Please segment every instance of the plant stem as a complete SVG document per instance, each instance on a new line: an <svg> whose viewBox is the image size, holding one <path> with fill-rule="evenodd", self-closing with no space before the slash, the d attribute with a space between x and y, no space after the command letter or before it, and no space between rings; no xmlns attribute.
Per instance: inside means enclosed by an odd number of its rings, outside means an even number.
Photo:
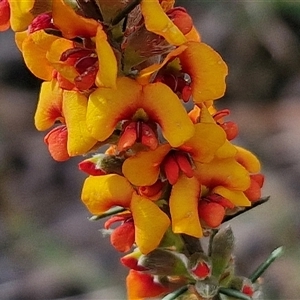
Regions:
<svg viewBox="0 0 300 300"><path fill-rule="evenodd" d="M112 26L116 25L130 13L136 6L140 4L141 0L134 0L125 7L111 22Z"/></svg>

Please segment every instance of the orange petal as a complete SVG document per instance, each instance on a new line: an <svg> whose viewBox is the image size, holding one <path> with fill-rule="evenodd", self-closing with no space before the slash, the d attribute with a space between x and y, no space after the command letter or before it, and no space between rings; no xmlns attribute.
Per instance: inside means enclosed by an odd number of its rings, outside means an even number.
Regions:
<svg viewBox="0 0 300 300"><path fill-rule="evenodd" d="M10 21L11 23L11 28L15 31L21 31L26 30L29 24L30 24L34 17L31 11L35 3L35 0L18 1L14 0L9 0L10 7L11 13Z"/></svg>
<svg viewBox="0 0 300 300"><path fill-rule="evenodd" d="M126 159L122 166L122 171L124 175L133 185L140 186L150 186L156 182L159 176L160 170L160 165L166 155L171 149L170 144L163 144L153 151L149 151L139 152L135 155L131 157ZM142 171L143 176L140 175Z"/></svg>
<svg viewBox="0 0 300 300"><path fill-rule="evenodd" d="M199 33L195 27L193 26L192 30L187 34L185 36L188 41L192 41L199 42L201 41L201 37Z"/></svg>
<svg viewBox="0 0 300 300"><path fill-rule="evenodd" d="M107 37L105 33L102 29L102 27L98 27L97 31L96 40L96 51L98 56L99 64L99 69L96 78L96 85L99 87L104 86L102 87L107 87L116 88L116 82L118 69L117 62L115 55L110 45L107 40Z"/></svg>
<svg viewBox="0 0 300 300"><path fill-rule="evenodd" d="M252 153L250 151L238 146L235 146L237 150L237 153L235 157L237 161L238 162L242 165L251 173L257 173L260 171L261 167L260 162L256 156Z"/></svg>
<svg viewBox="0 0 300 300"><path fill-rule="evenodd" d="M54 25L62 31L64 37L70 39L77 37L77 36L82 37L93 37L96 35L97 29L100 25L96 20L92 19L85 18L79 15L67 4L62 0L52 0L52 14Z"/></svg>
<svg viewBox="0 0 300 300"><path fill-rule="evenodd" d="M67 142L68 134L67 129L65 125L61 125L61 126L56 127L53 129L45 136L44 141L48 146L48 149L50 153L54 160L59 161L65 161L69 159L70 158L67 151Z"/></svg>
<svg viewBox="0 0 300 300"><path fill-rule="evenodd" d="M122 252L126 252L130 250L134 242L135 234L134 226L133 222L126 222L116 228L112 233L110 237L111 244L119 251Z"/></svg>
<svg viewBox="0 0 300 300"><path fill-rule="evenodd" d="M54 124L57 119L62 118L62 104L63 98L62 93L62 89L60 89L56 80L51 81L42 83L37 107L36 112L34 117L35 123L36 128L41 131L45 130L49 128Z"/></svg>
<svg viewBox="0 0 300 300"><path fill-rule="evenodd" d="M75 91L64 91L63 100L63 112L65 117L65 121L68 129L68 151L70 156L75 156L84 154L87 152L96 144L97 140L91 136L87 129L86 122L86 116L87 104L88 100L85 95L79 93Z"/></svg>
<svg viewBox="0 0 300 300"><path fill-rule="evenodd" d="M185 44L189 47L182 53L179 56L183 71L187 72L191 77L192 81L191 83L193 98L195 103L200 103L204 101L213 100L217 99L223 96L226 88L225 79L228 73L227 66L219 54L206 44L191 41Z"/></svg>
<svg viewBox="0 0 300 300"><path fill-rule="evenodd" d="M163 83L158 82L156 83L150 84L143 87L143 101L142 107L152 120L156 121L161 127L163 135L170 144L172 146L176 148L192 137L195 131L192 121L190 120L184 107L175 93L173 93L171 89Z"/></svg>
<svg viewBox="0 0 300 300"><path fill-rule="evenodd" d="M148 31L153 32L164 37L169 43L177 46L182 44L186 42L186 38L183 34L178 28L170 19L166 14L160 4L158 0L142 0L141 4L141 10L144 17L146 27Z"/></svg>
<svg viewBox="0 0 300 300"><path fill-rule="evenodd" d="M195 177L189 178L188 179L185 175L181 175L178 181L172 188L170 199L170 210L172 222L172 229L174 233L184 233L198 238L202 236L203 234L199 219L198 212L198 203L200 192L200 185L198 181Z"/></svg>
<svg viewBox="0 0 300 300"><path fill-rule="evenodd" d="M160 284L154 281L154 277L152 275L145 273L139 272L134 270L130 270L129 274L126 279L127 293L128 300L142 300L154 297L156 297L168 292L168 289L164 287Z"/></svg>
<svg viewBox="0 0 300 300"><path fill-rule="evenodd" d="M247 198L252 202L254 202L260 199L261 197L261 187L259 183L252 178L252 175L251 178L251 182L250 186L244 193Z"/></svg>
<svg viewBox="0 0 300 300"><path fill-rule="evenodd" d="M31 72L36 76L41 79L49 81L52 79L53 66L51 65L46 57L46 54L50 47L53 42L58 39L58 37L45 33L42 29L27 36L24 40L22 44L22 52L24 59L26 65Z"/></svg>
<svg viewBox="0 0 300 300"><path fill-rule="evenodd" d="M121 206L126 208L130 206L130 203L133 191L132 187L125 177L115 174L108 174L110 175L96 176L91 176L86 179L84 183L81 198L83 202L87 207L89 211L93 214L99 215L103 213L114 206Z"/></svg>
<svg viewBox="0 0 300 300"><path fill-rule="evenodd" d="M157 247L170 224L170 221L168 217L155 203L148 199L138 195L134 193L132 199L130 207L134 221L135 227L135 240L137 245L142 253L145 254L149 253Z"/></svg>
<svg viewBox="0 0 300 300"><path fill-rule="evenodd" d="M203 162L207 162L211 161L214 157L215 152L225 143L226 139L226 135L220 126L210 123L199 123L195 125L195 132L194 136L183 145L182 148L187 150L192 156L194 161Z"/></svg>
<svg viewBox="0 0 300 300"><path fill-rule="evenodd" d="M243 192L239 191L234 191L226 188L222 186L216 186L212 191L212 192L220 195L227 199L231 202L236 206L251 206L251 202L248 199Z"/></svg>
<svg viewBox="0 0 300 300"><path fill-rule="evenodd" d="M88 129L93 137L100 141L104 141L106 139L112 134L118 122L124 119L130 119L136 111L137 104L141 96L141 86L135 81L125 77L120 77L117 82L117 89L103 88L99 88L90 95L88 104L86 120Z"/></svg>
<svg viewBox="0 0 300 300"><path fill-rule="evenodd" d="M243 191L249 187L250 183L250 177L248 171L242 166L238 163L232 158L220 159L214 158L211 162L203 164L195 162L196 167L195 174L201 183L202 184L208 187L223 186L229 189Z"/></svg>

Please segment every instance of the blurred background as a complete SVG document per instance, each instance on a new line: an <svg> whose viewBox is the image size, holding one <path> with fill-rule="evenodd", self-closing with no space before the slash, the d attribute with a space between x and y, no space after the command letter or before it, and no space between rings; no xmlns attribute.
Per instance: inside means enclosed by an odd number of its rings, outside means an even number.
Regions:
<svg viewBox="0 0 300 300"><path fill-rule="evenodd" d="M204 42L210 45L220 53L229 66L227 92L223 100L217 102L217 107L231 109L231 119L239 124L240 133L235 142L250 149L261 158L266 181L263 194L272 196L269 202L237 218L231 222L236 238L236 259L238 274L248 276L276 247L284 245L286 254L273 264L264 274L264 285L265 299L300 299L300 205L299 201L300 185L300 4L295 1L190 1L177 1L177 5L185 6L191 14ZM76 299L80 300L107 299L125 299L125 277L128 270L118 262L122 255L117 253L99 231L102 227L102 221L94 222L88 221L89 214L80 200L81 187L85 176L77 170L77 163L81 160L76 158L64 163L57 163L52 160L43 141L44 133L37 132L32 123L39 91L40 81L34 78L27 70L14 43L13 32L0 33L0 300Z"/></svg>

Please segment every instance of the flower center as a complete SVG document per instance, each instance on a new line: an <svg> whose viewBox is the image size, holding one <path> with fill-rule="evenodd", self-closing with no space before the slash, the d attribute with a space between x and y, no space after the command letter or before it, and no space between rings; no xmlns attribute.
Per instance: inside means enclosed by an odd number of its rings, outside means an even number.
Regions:
<svg viewBox="0 0 300 300"><path fill-rule="evenodd" d="M96 52L92 49L83 48L79 47L74 47L63 52L59 60L65 62L69 65L74 67L79 74L74 80L74 85L78 90L83 91L91 89L95 84L95 79L99 68L98 63L98 58Z"/></svg>
<svg viewBox="0 0 300 300"><path fill-rule="evenodd" d="M177 182L180 175L180 172L182 172L189 178L193 177L194 174L191 159L188 153L181 151L171 150L166 156L163 161L162 164L162 170L167 179L171 185L173 185Z"/></svg>
<svg viewBox="0 0 300 300"><path fill-rule="evenodd" d="M135 143L140 143L145 146L150 148L152 150L156 149L158 145L158 141L157 136L155 132L156 125L151 123L139 120L137 121L127 121L123 123L123 130L117 146L118 151L123 151L131 147Z"/></svg>

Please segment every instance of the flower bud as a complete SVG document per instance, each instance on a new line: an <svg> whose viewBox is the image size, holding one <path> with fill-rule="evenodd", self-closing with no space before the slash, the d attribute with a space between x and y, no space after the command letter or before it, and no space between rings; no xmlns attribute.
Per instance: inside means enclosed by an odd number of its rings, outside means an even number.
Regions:
<svg viewBox="0 0 300 300"><path fill-rule="evenodd" d="M211 275L211 262L209 258L209 257L202 253L197 252L199 253L195 253L190 257L189 264L189 268L190 272L195 279L202 280Z"/></svg>
<svg viewBox="0 0 300 300"><path fill-rule="evenodd" d="M213 277L212 277L205 280L200 280L196 282L195 287L195 288L198 293L202 298L203 299L211 299L215 296L217 295L219 286L217 280Z"/></svg>
<svg viewBox="0 0 300 300"><path fill-rule="evenodd" d="M183 7L177 7L167 11L167 14L169 17L173 22L179 29L184 35L190 32L193 27L193 21L191 17Z"/></svg>
<svg viewBox="0 0 300 300"><path fill-rule="evenodd" d="M203 200L201 200L198 205L198 211L200 219L204 221L206 225L212 228L215 228L219 226L222 222L225 215L225 210L223 206L217 203Z"/></svg>
<svg viewBox="0 0 300 300"><path fill-rule="evenodd" d="M226 227L218 232L214 237L212 243L211 248L212 270L212 274L217 278L219 278L229 265L231 259L234 246L234 238L231 227Z"/></svg>
<svg viewBox="0 0 300 300"><path fill-rule="evenodd" d="M110 174L114 173L117 174L121 174L122 172L121 171L123 160L116 156L111 155L107 155L100 153L101 154L97 154L92 157L81 162L80 162L78 166L81 171L85 172L90 175L96 176L99 175Z"/></svg>
<svg viewBox="0 0 300 300"><path fill-rule="evenodd" d="M254 287L252 283L248 278L240 276L238 277L239 276L235 277L234 277L229 284L229 288L231 288L239 291L251 297L254 293Z"/></svg>
<svg viewBox="0 0 300 300"><path fill-rule="evenodd" d="M165 276L173 276L177 275L180 276L188 274L187 267L187 258L182 254L172 251L157 249L145 255L143 255L139 258L138 265L143 267L147 269L149 273L156 275Z"/></svg>

